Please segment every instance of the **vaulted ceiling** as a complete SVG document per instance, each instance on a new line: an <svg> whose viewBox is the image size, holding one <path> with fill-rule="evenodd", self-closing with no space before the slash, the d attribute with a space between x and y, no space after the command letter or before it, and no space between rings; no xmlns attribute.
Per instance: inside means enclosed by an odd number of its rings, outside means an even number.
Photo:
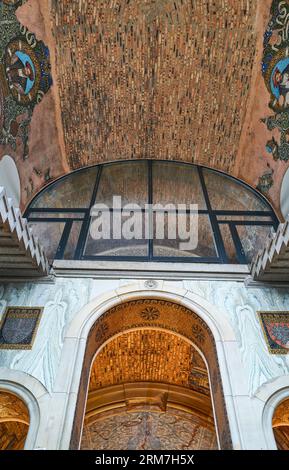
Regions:
<svg viewBox="0 0 289 470"><path fill-rule="evenodd" d="M96 357L92 367L89 390L92 392L108 386L123 384L130 382L158 382L185 387L209 395L209 384L207 370L204 362L196 349L183 339L175 335L165 331L145 329L138 329L121 335L110 341Z"/></svg>
<svg viewBox="0 0 289 470"><path fill-rule="evenodd" d="M262 76L260 65L263 53L263 37L269 21L272 0L200 0L194 2L190 0L107 0L101 2L68 0L20 0L3 3L17 5L16 14L19 22L35 33L37 40L42 40L49 47L53 84L40 103L34 109L29 128L29 139L23 144L19 138L16 147L0 144L0 157L8 153L14 157L20 172L22 187L22 206L46 183L71 170L102 161L136 158L174 159L202 164L225 171L262 190L279 210L280 185L288 164L266 152L266 142L273 137L262 120L272 113L268 107L270 97ZM273 130L273 135L278 141L280 134Z"/></svg>
<svg viewBox="0 0 289 470"><path fill-rule="evenodd" d="M65 2L54 0L52 4L53 31L56 45L56 63L65 143L69 165L74 168L104 160L136 158L152 158L175 159L201 163L231 171L234 166L246 110L256 46L254 26L257 1L230 0L225 2L180 0L141 0Z"/></svg>
<svg viewBox="0 0 289 470"><path fill-rule="evenodd" d="M188 448L183 446L191 445L195 448L217 448L208 374L206 366L201 356L193 346L183 338L168 331L151 328L141 328L122 333L108 341L96 356L92 364L81 447L87 449L104 449L115 448L116 443L121 448L155 448L163 448L160 443L164 438L166 448ZM192 436L196 437L197 441L191 442ZM168 428L166 422L170 422L172 427Z"/></svg>

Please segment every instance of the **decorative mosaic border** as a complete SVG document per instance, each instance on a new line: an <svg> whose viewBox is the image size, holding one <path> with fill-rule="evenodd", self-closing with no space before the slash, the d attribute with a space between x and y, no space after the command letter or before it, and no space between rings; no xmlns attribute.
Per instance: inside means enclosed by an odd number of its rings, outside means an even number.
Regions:
<svg viewBox="0 0 289 470"><path fill-rule="evenodd" d="M268 349L270 354L289 354L289 311L258 311L257 314ZM281 332L283 327L283 333Z"/></svg>
<svg viewBox="0 0 289 470"><path fill-rule="evenodd" d="M36 336L42 315L44 308L42 307L10 307L12 306L6 308L0 326L0 349L11 350L17 349L30 350L32 349ZM17 319L34 319L34 323L30 331L28 330L26 336L23 336L23 340L16 343L6 341L3 333L5 326L6 320L14 318L17 322Z"/></svg>

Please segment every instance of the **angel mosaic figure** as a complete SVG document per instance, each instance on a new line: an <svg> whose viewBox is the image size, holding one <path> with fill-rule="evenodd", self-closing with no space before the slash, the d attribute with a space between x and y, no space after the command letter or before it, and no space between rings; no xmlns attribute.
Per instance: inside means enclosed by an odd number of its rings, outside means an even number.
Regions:
<svg viewBox="0 0 289 470"><path fill-rule="evenodd" d="M281 72L278 67L276 68L272 77L273 84L275 89L279 90L279 101L280 105L284 108L287 108L289 105L289 65L287 65L285 69ZM280 102L280 98L282 98L281 103Z"/></svg>
<svg viewBox="0 0 289 470"><path fill-rule="evenodd" d="M11 63L6 69L7 76L9 80L10 86L14 86L20 94L28 94L32 88L34 84L35 80L35 71L34 66L29 56L19 51L17 51L12 58Z"/></svg>

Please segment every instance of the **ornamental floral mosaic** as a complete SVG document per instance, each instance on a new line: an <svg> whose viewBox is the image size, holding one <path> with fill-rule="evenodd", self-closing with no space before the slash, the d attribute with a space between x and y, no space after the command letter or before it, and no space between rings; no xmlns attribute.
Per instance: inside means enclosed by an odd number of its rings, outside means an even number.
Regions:
<svg viewBox="0 0 289 470"><path fill-rule="evenodd" d="M18 22L15 12L17 8L26 2L26 0L0 0L0 145L10 145L15 152L20 138L23 143L23 160L29 157L28 140L29 126L35 105L41 101L52 85L49 51L43 42L37 40L34 34Z"/></svg>
<svg viewBox="0 0 289 470"><path fill-rule="evenodd" d="M258 314L269 352L272 354L289 354L289 311L287 312L258 312Z"/></svg>
<svg viewBox="0 0 289 470"><path fill-rule="evenodd" d="M289 161L289 143L288 139L289 125L289 0L274 0L271 9L271 18L264 36L264 49L262 65L262 72L264 80L270 96L269 106L274 114L266 118L262 119L268 130L273 132L276 128L280 133L279 143L273 135L266 145L266 150L272 154L274 160L278 160Z"/></svg>

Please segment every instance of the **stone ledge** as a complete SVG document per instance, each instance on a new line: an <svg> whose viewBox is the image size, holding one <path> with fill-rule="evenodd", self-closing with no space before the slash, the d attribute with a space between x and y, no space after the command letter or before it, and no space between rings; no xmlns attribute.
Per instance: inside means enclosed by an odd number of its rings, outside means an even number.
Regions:
<svg viewBox="0 0 289 470"><path fill-rule="evenodd" d="M201 264L203 263L172 263L150 262L131 262L109 261L96 261L74 260L70 261L66 260L55 260L53 264L55 276L74 277L111 278L142 279L167 279L171 280L176 278L183 279L201 279L199 278L212 279L236 280L243 281L249 275L249 269L247 265Z"/></svg>

